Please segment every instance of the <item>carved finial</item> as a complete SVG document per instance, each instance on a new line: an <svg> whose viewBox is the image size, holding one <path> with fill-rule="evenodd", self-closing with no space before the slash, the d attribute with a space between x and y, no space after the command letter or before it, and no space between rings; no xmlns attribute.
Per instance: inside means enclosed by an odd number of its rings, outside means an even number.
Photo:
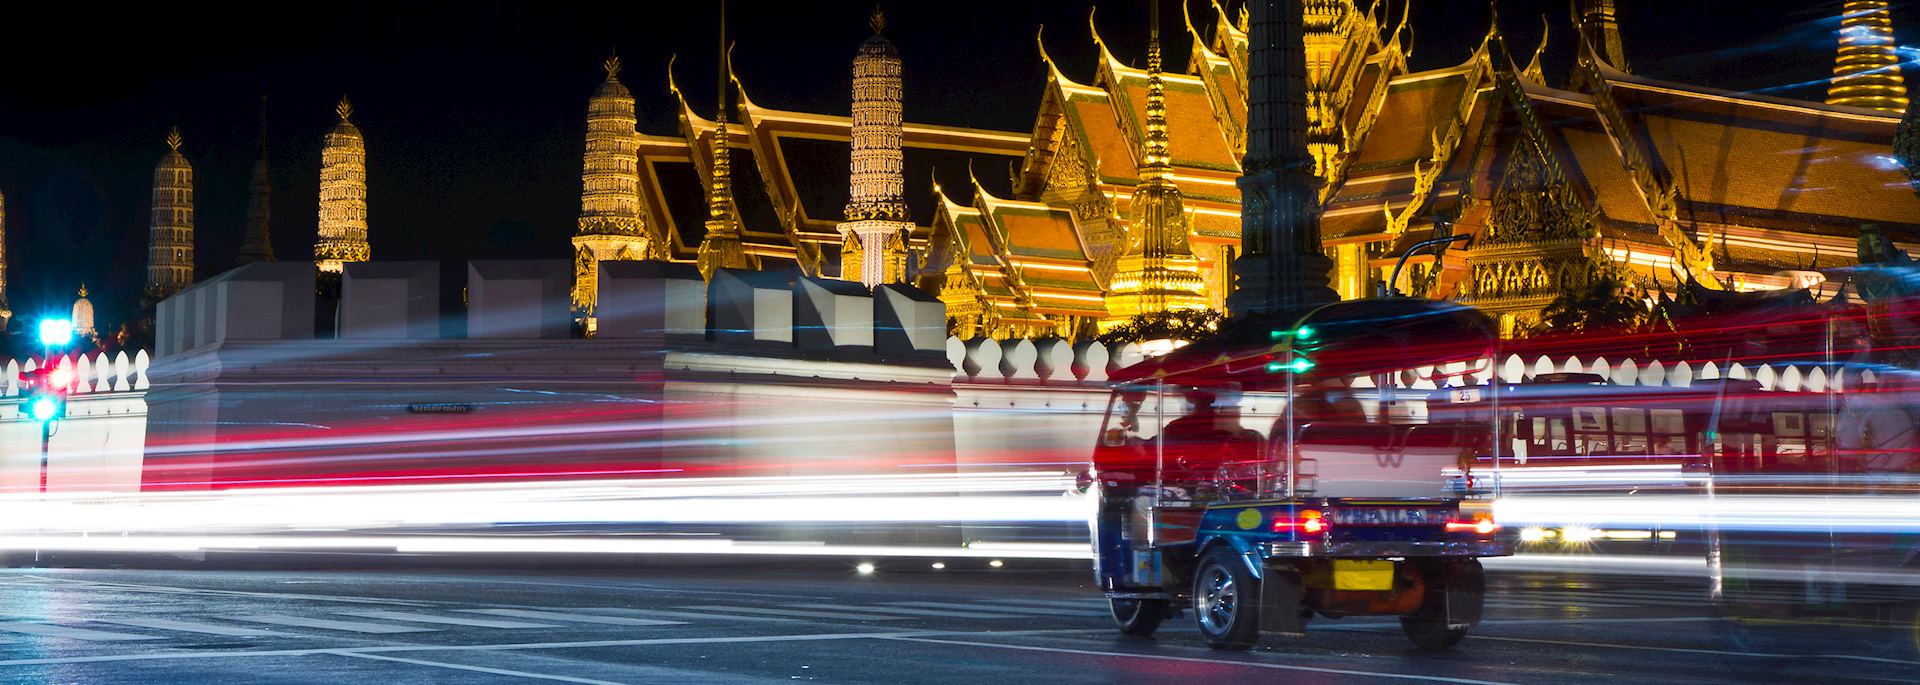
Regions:
<svg viewBox="0 0 1920 685"><path fill-rule="evenodd" d="M882 33L886 25L885 15L878 4L876 4L868 19L868 23L873 32L877 35Z"/></svg>
<svg viewBox="0 0 1920 685"><path fill-rule="evenodd" d="M353 111L352 103L344 94L342 98L336 106L335 111L342 120L348 119L351 115Z"/></svg>
<svg viewBox="0 0 1920 685"><path fill-rule="evenodd" d="M182 143L182 138L177 126L174 126L169 132L166 138L166 142L170 149L177 152Z"/></svg>
<svg viewBox="0 0 1920 685"><path fill-rule="evenodd" d="M610 81L615 80L621 68L621 63L617 55L617 49L610 52L610 56L603 62L603 67L606 72L606 78Z"/></svg>
<svg viewBox="0 0 1920 685"><path fill-rule="evenodd" d="M88 289L83 281L80 285L78 292L78 296L81 298L86 298L88 295Z"/></svg>

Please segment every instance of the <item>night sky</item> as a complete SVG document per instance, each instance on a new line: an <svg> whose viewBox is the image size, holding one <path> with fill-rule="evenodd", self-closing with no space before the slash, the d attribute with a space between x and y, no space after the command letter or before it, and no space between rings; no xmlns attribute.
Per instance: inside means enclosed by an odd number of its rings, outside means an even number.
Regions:
<svg viewBox="0 0 1920 685"><path fill-rule="evenodd" d="M369 153L370 241L377 260L508 258L566 256L577 210L585 106L609 49L619 50L623 80L636 95L642 132L673 135L676 111L665 86L667 57L678 52L677 76L698 112L711 116L717 5L698 2L630 2L589 11L574 3L255 3L245 10L153 3L108 7L94 3L38 2L9 6L0 52L0 190L6 197L9 296L18 320L67 306L81 280L92 288L101 326L132 316L144 275L151 173L169 126L179 125L196 175L197 263L208 274L232 267L238 251L257 136L258 98L269 97L273 248L283 261L312 258L321 135L334 123L333 103L350 95ZM904 56L907 118L914 121L1029 132L1045 80L1033 34L1044 23L1048 50L1071 77L1090 82L1096 57L1085 23L1094 4L1103 38L1129 63L1144 64L1146 0L1035 2L952 1L887 4L888 32ZM1823 79L1832 67L1839 3L1622 0L1627 56L1641 75L1818 100L1825 87L1779 88ZM728 6L736 69L754 101L767 107L844 114L849 100L849 59L865 36L870 2L742 2ZM1429 69L1463 62L1487 30L1486 2L1421 0L1414 3L1414 69ZM1544 14L1552 28L1549 81L1562 83L1573 58L1567 0L1503 0L1500 25L1520 62L1538 42ZM1188 50L1176 0L1162 2L1171 68L1179 69ZM1904 45L1920 42L1920 7L1895 2L1896 33ZM1193 0L1192 11L1203 31L1211 23L1209 6Z"/></svg>

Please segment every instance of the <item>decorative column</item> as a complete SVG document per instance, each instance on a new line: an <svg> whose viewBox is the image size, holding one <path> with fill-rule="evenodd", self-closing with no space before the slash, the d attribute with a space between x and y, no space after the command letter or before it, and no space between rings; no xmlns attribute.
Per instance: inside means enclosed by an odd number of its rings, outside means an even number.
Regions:
<svg viewBox="0 0 1920 685"><path fill-rule="evenodd" d="M270 200L270 184L267 151L266 98L263 94L261 98L259 155L253 168L249 188L249 200L246 216L245 232L238 260L241 265L255 262L275 260L269 234Z"/></svg>
<svg viewBox="0 0 1920 685"><path fill-rule="evenodd" d="M713 273L720 268L748 268L749 264L743 246L730 181L731 170L727 94L729 82L730 62L725 34L725 3L720 2L719 59L716 116L716 128L711 137L711 179L708 196L709 218L705 223L705 234L698 249L697 264L703 278L711 279Z"/></svg>
<svg viewBox="0 0 1920 685"><path fill-rule="evenodd" d="M169 132L166 141L169 148L157 165L153 175L148 266L144 295L147 302L157 302L191 285L193 281L194 253L193 169L178 149L183 141L176 127Z"/></svg>
<svg viewBox="0 0 1920 685"><path fill-rule="evenodd" d="M845 211L846 220L837 227L843 238L841 278L873 286L907 281L907 237L913 229L904 200L902 87L901 60L893 44L882 34L885 24L884 16L876 6L868 21L875 34L861 45L853 63L850 199Z"/></svg>
<svg viewBox="0 0 1920 685"><path fill-rule="evenodd" d="M0 193L0 334L4 334L10 321L12 314L7 298L6 277L7 268L5 244L6 225L4 193Z"/></svg>
<svg viewBox="0 0 1920 685"><path fill-rule="evenodd" d="M1125 247L1109 286L1108 317L1102 321L1102 329L1109 329L1141 314L1209 308L1204 281L1189 242L1189 230L1182 194L1170 177L1171 167L1159 36L1158 1L1150 3L1150 37L1147 62L1148 82L1146 108L1146 130L1140 179L1131 199L1131 224Z"/></svg>
<svg viewBox="0 0 1920 685"><path fill-rule="evenodd" d="M1829 86L1827 103L1901 113L1905 111L1909 102L1896 48L1888 2L1884 0L1849 0L1844 4L1834 76Z"/></svg>
<svg viewBox="0 0 1920 685"><path fill-rule="evenodd" d="M621 64L616 54L603 63L607 76L589 101L582 177L581 208L576 232L572 241L576 261L572 297L575 312L591 321L597 297L597 262L607 260L666 259L666 246L652 240L640 208L635 99L618 79Z"/></svg>
<svg viewBox="0 0 1920 685"><path fill-rule="evenodd" d="M348 119L353 111L350 103L344 96L335 109L341 120L326 136L323 143L318 214L318 232L315 250L316 265L322 273L340 274L344 262L361 262L370 260L366 190L366 154L363 136Z"/></svg>
<svg viewBox="0 0 1920 685"><path fill-rule="evenodd" d="M1337 300L1337 294L1327 285L1332 264L1322 253L1314 160L1307 150L1306 70L1304 53L1303 0L1255 0L1250 3L1248 150L1243 162L1244 174L1238 183L1242 193L1242 256L1233 263L1239 287L1228 299L1231 315L1238 317L1297 311Z"/></svg>

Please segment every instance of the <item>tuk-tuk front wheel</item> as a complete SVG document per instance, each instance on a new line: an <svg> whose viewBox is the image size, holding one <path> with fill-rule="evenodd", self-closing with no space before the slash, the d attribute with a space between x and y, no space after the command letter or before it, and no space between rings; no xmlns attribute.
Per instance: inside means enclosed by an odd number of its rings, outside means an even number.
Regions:
<svg viewBox="0 0 1920 685"><path fill-rule="evenodd" d="M1153 635L1170 613L1170 608L1166 599L1132 599L1110 598L1111 613L1120 632L1125 635L1139 637L1147 637Z"/></svg>
<svg viewBox="0 0 1920 685"><path fill-rule="evenodd" d="M1243 651L1254 645L1258 640L1259 580L1251 575L1242 559L1228 548L1214 548L1203 558L1194 575L1193 601L1198 629L1211 648Z"/></svg>

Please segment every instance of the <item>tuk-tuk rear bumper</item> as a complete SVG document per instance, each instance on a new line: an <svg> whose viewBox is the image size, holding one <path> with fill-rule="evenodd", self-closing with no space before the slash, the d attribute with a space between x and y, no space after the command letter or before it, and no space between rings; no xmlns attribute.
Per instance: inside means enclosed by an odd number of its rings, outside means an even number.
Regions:
<svg viewBox="0 0 1920 685"><path fill-rule="evenodd" d="M1344 557L1351 558L1415 557L1480 557L1507 556L1513 554L1511 543L1500 541L1278 541L1263 543L1260 548L1266 558Z"/></svg>

